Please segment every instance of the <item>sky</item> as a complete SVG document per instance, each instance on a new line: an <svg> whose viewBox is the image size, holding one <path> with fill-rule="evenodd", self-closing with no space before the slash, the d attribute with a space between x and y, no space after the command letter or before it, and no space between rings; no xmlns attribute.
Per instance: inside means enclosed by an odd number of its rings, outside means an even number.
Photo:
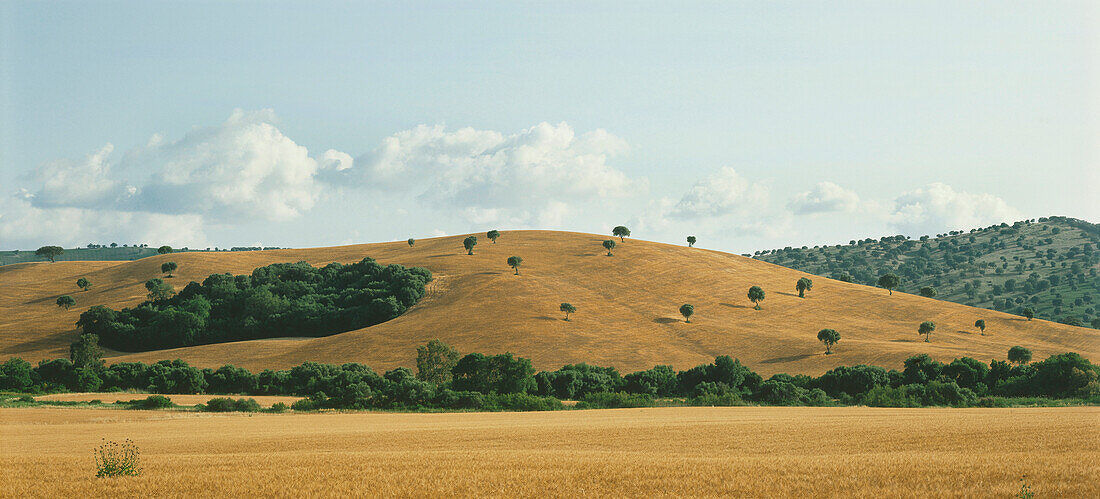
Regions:
<svg viewBox="0 0 1100 499"><path fill-rule="evenodd" d="M144 244L197 248L253 245L307 247L529 228L605 233L626 224L637 238L682 244L688 234L698 236L698 246L739 253L786 246L848 243L851 239L903 234L914 237L1056 214L1100 222L1100 5L1096 2L247 2L0 2L0 249L32 249L43 245Z"/></svg>

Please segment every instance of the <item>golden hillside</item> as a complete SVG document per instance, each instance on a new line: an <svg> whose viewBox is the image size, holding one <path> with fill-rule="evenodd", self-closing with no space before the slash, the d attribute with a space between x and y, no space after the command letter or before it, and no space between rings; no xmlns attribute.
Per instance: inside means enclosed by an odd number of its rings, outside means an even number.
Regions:
<svg viewBox="0 0 1100 499"><path fill-rule="evenodd" d="M1095 361L1100 359L1100 331L1037 320L1029 322L1012 315L932 299L812 276L815 288L800 300L793 285L806 274L753 259L715 251L628 239L608 257L600 245L606 236L552 231L506 231L495 245L482 236L473 256L466 255L461 242L465 235L419 240L413 248L402 242L256 252L180 253L127 262L69 262L21 264L0 267L0 360L17 356L31 361L68 356L68 345L79 334L74 324L81 312L98 303L120 309L144 301L146 279L160 276L160 264L175 260L180 268L169 282L180 290L187 282L222 272L242 274L269 263L306 261L314 265L357 261L368 256L381 262L428 267L435 277L425 298L403 316L380 325L327 337L267 339L128 354L110 352L110 361L151 361L180 358L204 368L232 364L254 370L289 367L306 361L366 363L378 370L415 365L415 347L437 337L464 352L497 353L507 351L532 359L537 369L553 369L577 361L614 366L624 373L666 363L680 369L714 360L715 355L730 354L765 376L777 372L818 374L838 365L873 364L896 369L910 354L927 353L943 361L967 355L981 360L1002 359L1013 344L1030 348L1037 358L1073 350ZM843 338L828 357L815 337L818 329L837 329ZM751 285L761 285L768 295L758 312L745 297ZM939 326L928 344L916 333L919 322L932 320ZM53 303L62 293L74 296L79 304L66 312ZM567 300L579 309L569 322L563 321L557 306ZM685 302L696 306L691 324L685 324L677 309ZM517 277L505 263L514 254L525 260ZM83 293L74 286L78 277L88 277L95 287ZM971 325L981 317L989 324L984 337Z"/></svg>

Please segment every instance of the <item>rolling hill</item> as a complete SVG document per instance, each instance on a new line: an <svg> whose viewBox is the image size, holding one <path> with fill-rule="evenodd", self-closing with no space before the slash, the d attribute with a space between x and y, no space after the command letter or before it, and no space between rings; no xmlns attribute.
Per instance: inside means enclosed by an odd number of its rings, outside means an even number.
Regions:
<svg viewBox="0 0 1100 499"><path fill-rule="evenodd" d="M600 244L606 236L552 231L506 231L495 245L484 239L470 256L462 248L463 235L420 240L411 248L405 241L323 248L241 252L194 252L160 255L130 262L25 263L0 267L0 360L18 356L32 362L64 356L78 332L73 324L87 307L100 304L117 308L135 305L146 299L145 280L160 276L160 264L169 260L180 264L175 278L167 280L177 288L216 272L243 274L269 263L305 261L315 265L374 258L380 262L427 267L435 275L424 298L401 317L372 327L321 338L285 338L245 341L136 353L109 352L109 362L181 359L204 368L232 364L254 370L289 367L307 361L365 363L377 369L415 365L415 347L437 337L464 352L497 353L507 351L532 359L537 369L553 369L576 362L615 366L625 373L666 363L680 369L711 361L717 355L730 354L764 375L778 372L819 374L835 366L864 363L896 368L911 354L927 353L942 361L966 355L984 360L1004 358L1009 347L1021 344L1033 350L1037 358L1073 350L1091 359L1100 359L1100 331L1039 320L1026 321L1018 316L902 293L813 276L814 286L805 299L798 298L793 285L805 273L750 258L709 250L627 239L608 258ZM843 338L828 357L815 335L821 328L835 328ZM760 311L753 310L745 294L751 285L761 285L768 293ZM918 324L928 319L939 325L929 344L916 333ZM566 300L579 308L569 322L563 321L557 305ZM63 293L75 297L78 305L66 311L53 303ZM692 322L686 325L677 310L685 302L696 306ZM505 262L512 254L525 259L517 277ZM88 277L94 288L81 293L74 284L79 277ZM971 325L980 317L989 324L984 337Z"/></svg>
<svg viewBox="0 0 1100 499"><path fill-rule="evenodd" d="M847 245L788 248L756 252L755 258L815 274L829 276L849 276L853 282L874 285L879 275L893 271L902 278L900 289L914 294L926 286L936 290L936 298L972 306L1020 314L1025 307L1032 308L1036 317L1088 327L1097 319L1100 301L1100 225L1065 217L1044 218L999 225L911 240L902 236L889 236L876 239L853 240Z"/></svg>

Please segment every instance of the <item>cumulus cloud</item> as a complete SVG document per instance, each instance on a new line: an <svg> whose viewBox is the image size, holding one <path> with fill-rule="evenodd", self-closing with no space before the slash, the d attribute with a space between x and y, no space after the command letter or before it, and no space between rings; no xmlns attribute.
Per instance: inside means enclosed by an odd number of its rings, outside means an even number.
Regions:
<svg viewBox="0 0 1100 499"><path fill-rule="evenodd" d="M33 198L35 205L46 207L94 207L114 204L125 201L134 195L136 188L112 177L111 165L107 160L115 147L109 143L79 161L63 160L52 161L37 168L31 175L31 180L41 184L41 188Z"/></svg>
<svg viewBox="0 0 1100 499"><path fill-rule="evenodd" d="M745 216L759 210L762 205L767 203L769 195L768 188L761 183L753 183L740 175L732 168L724 167L716 173L699 181L672 207L668 214L671 218L682 219L692 219L730 215Z"/></svg>
<svg viewBox="0 0 1100 499"><path fill-rule="evenodd" d="M951 186L941 183L935 183L919 188L903 194L895 199L895 206L889 217L889 222L906 233L913 234L933 233L955 229L965 229L1014 220L1021 217L1018 211L1010 206L1003 200L991 194L975 194L953 190Z"/></svg>
<svg viewBox="0 0 1100 499"><path fill-rule="evenodd" d="M353 184L392 192L398 190L414 195L432 209L463 210L480 221L510 221L520 224L560 220L566 210L562 203L626 196L646 187L645 180L631 178L608 164L608 159L627 152L625 141L601 129L579 135L566 123L556 124L542 123L509 136L496 131L463 128L449 132L443 125L423 125L388 136L372 151L350 162L328 164L322 169L321 178L328 182L344 185Z"/></svg>
<svg viewBox="0 0 1100 499"><path fill-rule="evenodd" d="M850 212L856 210L859 204L859 197L854 191L848 190L834 183L825 181L817 183L810 191L797 194L787 206L796 214L807 214L837 212Z"/></svg>

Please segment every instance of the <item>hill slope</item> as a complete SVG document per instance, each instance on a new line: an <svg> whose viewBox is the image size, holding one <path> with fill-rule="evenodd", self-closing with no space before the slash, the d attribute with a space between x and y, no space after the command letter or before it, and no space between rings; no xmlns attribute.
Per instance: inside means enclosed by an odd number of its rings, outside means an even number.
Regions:
<svg viewBox="0 0 1100 499"><path fill-rule="evenodd" d="M129 354L111 353L110 362L180 358L205 368L229 363L255 370L288 367L309 360L337 363L359 361L378 369L414 365L415 347L437 337L465 352L512 352L532 359L538 369L555 369L566 363L584 362L614 366L625 372L667 363L681 369L713 360L716 355L731 354L762 374L781 372L817 374L837 365L864 363L895 367L913 353L928 353L943 361L965 355L984 360L1003 358L1011 345L1031 347L1037 358L1072 350L1092 359L1100 359L1100 331L1037 320L1028 322L1016 316L895 292L817 277L806 299L798 298L793 285L805 273L732 254L628 239L608 258L600 245L606 236L548 231L507 231L496 245L484 240L469 257L462 248L463 235L417 241L415 247L399 242L310 249L161 255L131 262L69 262L22 264L0 267L0 359L18 356L31 361L66 356L77 331L73 323L89 305L131 306L145 300L144 280L158 275L161 262L178 262L177 277L168 281L178 288L217 272L248 273L255 267L277 262L353 262L369 255L381 262L428 267L435 277L425 298L401 317L372 327L322 338L289 338L247 341ZM836 328L843 337L834 355L826 356L816 338L818 329ZM745 296L751 285L761 285L769 294L758 312ZM926 319L939 325L931 343L924 343L915 330ZM73 295L79 304L66 312L53 304L59 294ZM565 300L578 307L570 322L562 321L557 305ZM687 325L677 313L682 303L692 303L697 313ZM525 261L517 277L505 263L508 256L520 255ZM83 275L94 283L91 291L79 292L73 283ZM983 337L971 325L980 317L990 325Z"/></svg>
<svg viewBox="0 0 1100 499"><path fill-rule="evenodd" d="M901 289L915 294L926 285L936 288L938 299L1018 314L1026 307L1033 308L1036 317L1087 326L1097 318L1100 307L1100 225L1063 217L1049 217L1036 222L1026 221L948 234L926 240L906 240L902 235L853 241L846 245L778 249L758 252L756 258L814 274L830 276L848 274L854 282L873 285L881 273L894 272L902 277Z"/></svg>

